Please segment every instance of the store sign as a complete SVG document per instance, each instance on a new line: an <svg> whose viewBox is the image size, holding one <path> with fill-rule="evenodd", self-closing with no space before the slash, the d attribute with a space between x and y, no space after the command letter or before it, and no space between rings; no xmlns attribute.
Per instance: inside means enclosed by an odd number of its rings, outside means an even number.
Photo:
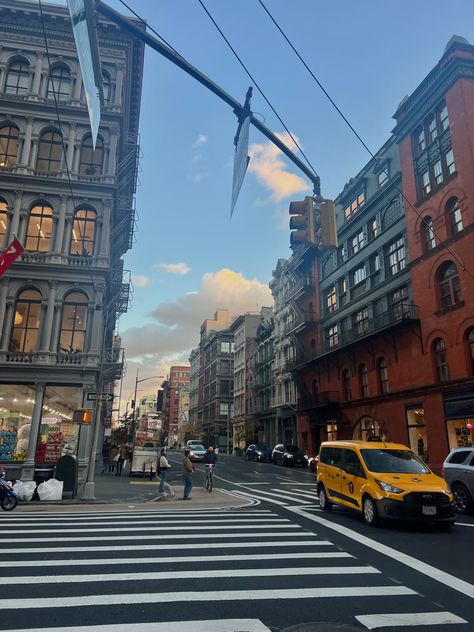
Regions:
<svg viewBox="0 0 474 632"><path fill-rule="evenodd" d="M0 257L0 276L2 276L20 255L24 252L24 248L20 241L15 237L12 241L7 247Z"/></svg>

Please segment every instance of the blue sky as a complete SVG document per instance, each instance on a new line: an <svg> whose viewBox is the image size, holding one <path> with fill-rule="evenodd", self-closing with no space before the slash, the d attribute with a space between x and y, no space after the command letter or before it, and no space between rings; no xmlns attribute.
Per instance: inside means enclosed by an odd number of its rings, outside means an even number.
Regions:
<svg viewBox="0 0 474 632"><path fill-rule="evenodd" d="M132 270L135 290L132 309L119 321L129 365L124 391L133 382L137 366L141 377L166 373L170 364L182 362L198 341L200 323L218 307L229 307L234 315L243 310L254 311L271 302L267 285L278 258L289 256L288 203L311 192L308 182L291 163L277 154L259 132L251 127L252 159L232 221L229 216L236 117L228 106L156 52L146 50L141 119L141 172L136 204L140 217L134 249L126 256L126 267ZM439 59L454 32L474 43L474 4L471 0L363 1L264 0L267 7L373 152L386 141L394 124L392 116L403 96L412 92ZM292 133L296 135L321 179L323 196L334 198L370 157L337 114L271 22L257 0L204 0L206 5ZM129 0L132 7L150 23L179 53L241 102L251 82L196 0ZM274 132L285 131L255 88L251 107ZM108 0L114 8L128 13L118 0ZM146 390L152 390L156 382L149 380Z"/></svg>

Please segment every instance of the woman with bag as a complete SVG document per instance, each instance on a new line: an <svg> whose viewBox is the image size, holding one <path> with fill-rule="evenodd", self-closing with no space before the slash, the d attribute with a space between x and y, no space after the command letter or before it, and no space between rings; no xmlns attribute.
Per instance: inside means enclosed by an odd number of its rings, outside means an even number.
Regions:
<svg viewBox="0 0 474 632"><path fill-rule="evenodd" d="M113 445L109 451L108 458L109 467L108 469L109 473L113 473L116 465L116 460L118 456L118 451L117 446L118 445L114 444Z"/></svg>
<svg viewBox="0 0 474 632"><path fill-rule="evenodd" d="M117 465L117 470L115 474L117 476L121 476L124 465L125 464L128 457L128 448L127 444L122 444L119 448L118 452Z"/></svg>
<svg viewBox="0 0 474 632"><path fill-rule="evenodd" d="M168 471L171 467L168 461L165 448L164 447L161 451L159 463L160 473L160 482L159 493L164 495L164 486L167 476Z"/></svg>

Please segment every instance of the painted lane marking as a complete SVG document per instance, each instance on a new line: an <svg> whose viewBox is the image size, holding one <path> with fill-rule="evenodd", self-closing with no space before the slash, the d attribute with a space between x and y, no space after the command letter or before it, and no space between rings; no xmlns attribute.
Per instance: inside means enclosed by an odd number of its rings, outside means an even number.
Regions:
<svg viewBox="0 0 474 632"><path fill-rule="evenodd" d="M209 555L205 552L199 556L181 556L117 558L76 559L50 560L41 560L41 567L56 567L91 566L98 565L102 566L144 564L175 564L180 563L234 561L256 561L289 559L304 560L317 559L321 560L326 559L354 558L351 554L344 552L308 552L282 553L234 555ZM33 567L38 567L38 560L19 560L8 563L8 568ZM5 580L5 570L3 576Z"/></svg>
<svg viewBox="0 0 474 632"><path fill-rule="evenodd" d="M300 525L292 524L291 523L283 525L279 524L224 524L220 525L208 524L204 524L198 522L198 524L191 526L186 526L182 525L176 526L164 526L166 527L157 526L147 527L145 537L148 537L148 532L192 531L205 529L207 531L238 529L242 530L253 529L279 529L283 528L292 529L301 529ZM143 531L138 527L107 527L103 528L88 528L84 529L76 528L53 529L49 528L45 529L24 529L2 530L2 541L4 534L21 534L62 533L76 533L82 531L86 533L120 533L136 531Z"/></svg>
<svg viewBox="0 0 474 632"><path fill-rule="evenodd" d="M474 527L474 524L468 523L463 523L455 522L455 525L458 526L470 527Z"/></svg>
<svg viewBox="0 0 474 632"><path fill-rule="evenodd" d="M0 521L34 521L40 519L51 520L100 520L108 518L127 518L133 520L137 518L144 518L152 516L174 517L178 518L184 516L191 515L192 517L207 516L214 516L218 517L223 515L241 517L244 512L251 516L263 514L277 516L268 509L261 509L246 511L209 510L208 511L201 509L174 510L158 511L154 505L149 511L135 511L125 512L121 511L95 512L84 512L76 513L59 511L55 512L31 511L13 514L3 513L0 516Z"/></svg>
<svg viewBox="0 0 474 632"><path fill-rule="evenodd" d="M309 502L301 500L301 499L291 495L287 493L283 493L278 490L275 490L280 492L278 493L274 493L264 490L261 491L259 490L261 494L266 495L273 497L280 498L284 500L289 500L303 505L306 504L310 504ZM250 491L253 491L250 489L249 487Z"/></svg>
<svg viewBox="0 0 474 632"><path fill-rule="evenodd" d="M245 632L271 632L259 619L220 619L218 620L176 621L145 623L129 623L123 624L123 628L130 632L168 632L172 629L178 629L182 632L209 632L210 629L214 632ZM120 627L116 624L109 625L79 626L74 626L47 628L34 628L34 632L116 632ZM20 630L4 630L4 632L25 632L24 628Z"/></svg>
<svg viewBox="0 0 474 632"><path fill-rule="evenodd" d="M287 503L268 498L269 497L258 495L260 494L250 494L250 493L234 489L236 490L232 490L235 494L241 496L249 498L253 498L265 501L274 504L281 506L287 506Z"/></svg>
<svg viewBox="0 0 474 632"><path fill-rule="evenodd" d="M317 515L307 513L304 508L288 507L288 510L339 533L368 547L375 551L393 559L407 566L411 569L419 572L457 591L470 598L474 598L474 584L469 583L409 555L405 554L379 542L341 525L330 521Z"/></svg>
<svg viewBox="0 0 474 632"><path fill-rule="evenodd" d="M291 489L292 493L299 492L306 494L307 496L314 497L314 498L319 499L318 493L309 491L296 488Z"/></svg>
<svg viewBox="0 0 474 632"><path fill-rule="evenodd" d="M211 602L216 603L222 601L251 601L277 599L338 598L375 596L417 596L416 592L407 587L399 585L373 586L358 586L311 588L287 589L252 590L212 591L189 591L162 593L154 593L112 594L41 598L13 599L0 599L0 610L37 609L71 607L81 607L178 602Z"/></svg>
<svg viewBox="0 0 474 632"><path fill-rule="evenodd" d="M297 497L294 499L301 503L300 497L304 498L312 503L316 500L318 500L318 496L304 491L298 490L280 490L276 488L272 488L272 491L281 492L283 491L284 494L291 494L291 497ZM266 493L268 492L263 492ZM289 496L284 496L287 497Z"/></svg>
<svg viewBox="0 0 474 632"><path fill-rule="evenodd" d="M283 571L285 576L297 576L363 574L377 574L381 572L370 566L363 565L358 566L310 567L297 567L273 568L227 569L213 569L208 571L207 579L222 578L281 576ZM61 575L41 576L41 584L58 584L121 581L136 581L186 579L196 579L196 570L189 571L163 571L132 573L108 573L77 575ZM16 585L33 584L38 580L38 576L14 576L8 578L8 585ZM201 573L206 569L200 569Z"/></svg>
<svg viewBox="0 0 474 632"><path fill-rule="evenodd" d="M273 540L250 542L221 542L217 543L213 542L204 544L206 549L253 548L259 549L265 547L311 547L316 545L334 546L331 542L324 540L318 540L315 534L305 533L307 538L314 537L314 539L310 539L299 541L293 541L289 540L281 541L271 541ZM63 553L86 552L110 552L112 548L108 545L106 546L82 547L78 546L64 547L35 547L3 549L0 550L0 556L7 555L15 555L19 553ZM156 544L144 545L120 545L114 544L113 551L140 551L151 550L156 551ZM171 551L174 550L184 550L191 549L196 550L197 544L180 543L175 545L170 544L166 544L160 547L163 550Z"/></svg>
<svg viewBox="0 0 474 632"><path fill-rule="evenodd" d="M310 486L315 487L315 483L305 483L299 482L297 483L300 487L303 486ZM291 481L293 482L287 482L281 484L288 485L295 485L295 481Z"/></svg>
<svg viewBox="0 0 474 632"><path fill-rule="evenodd" d="M207 526L209 524L228 524L247 523L251 524L256 523L290 523L289 519L283 518L265 518L267 517L249 518L197 519L193 519L185 521L181 520L162 520L161 516L157 517L149 521L137 521L133 522L127 521L102 522L97 521L93 522L83 522L78 525L76 531L85 526L98 526L102 525L108 527L123 525L144 526L151 525L156 526L158 521L160 525L184 525L192 525L194 524ZM36 532L29 529L27 524L14 522L8 524L17 527L25 527L23 533ZM44 523L40 522L35 522L33 526L38 527L42 526L49 530L49 523ZM57 525L55 520L56 526L69 526L68 524L62 525ZM7 531L2 529L2 534Z"/></svg>
<svg viewBox="0 0 474 632"><path fill-rule="evenodd" d="M355 616L356 620L369 629L373 629L385 627L394 627L442 625L468 623L467 621L449 612L422 612L418 613L403 613L383 614L363 615Z"/></svg>

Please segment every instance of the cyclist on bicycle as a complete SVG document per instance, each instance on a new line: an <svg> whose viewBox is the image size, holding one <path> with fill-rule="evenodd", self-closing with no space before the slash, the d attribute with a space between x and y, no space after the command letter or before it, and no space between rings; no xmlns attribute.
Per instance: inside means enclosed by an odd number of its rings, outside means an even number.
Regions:
<svg viewBox="0 0 474 632"><path fill-rule="evenodd" d="M206 470L205 490L207 488L211 493L212 489L212 484L213 472L216 465L217 460L217 456L212 446L209 446L207 451L204 455L203 460Z"/></svg>

